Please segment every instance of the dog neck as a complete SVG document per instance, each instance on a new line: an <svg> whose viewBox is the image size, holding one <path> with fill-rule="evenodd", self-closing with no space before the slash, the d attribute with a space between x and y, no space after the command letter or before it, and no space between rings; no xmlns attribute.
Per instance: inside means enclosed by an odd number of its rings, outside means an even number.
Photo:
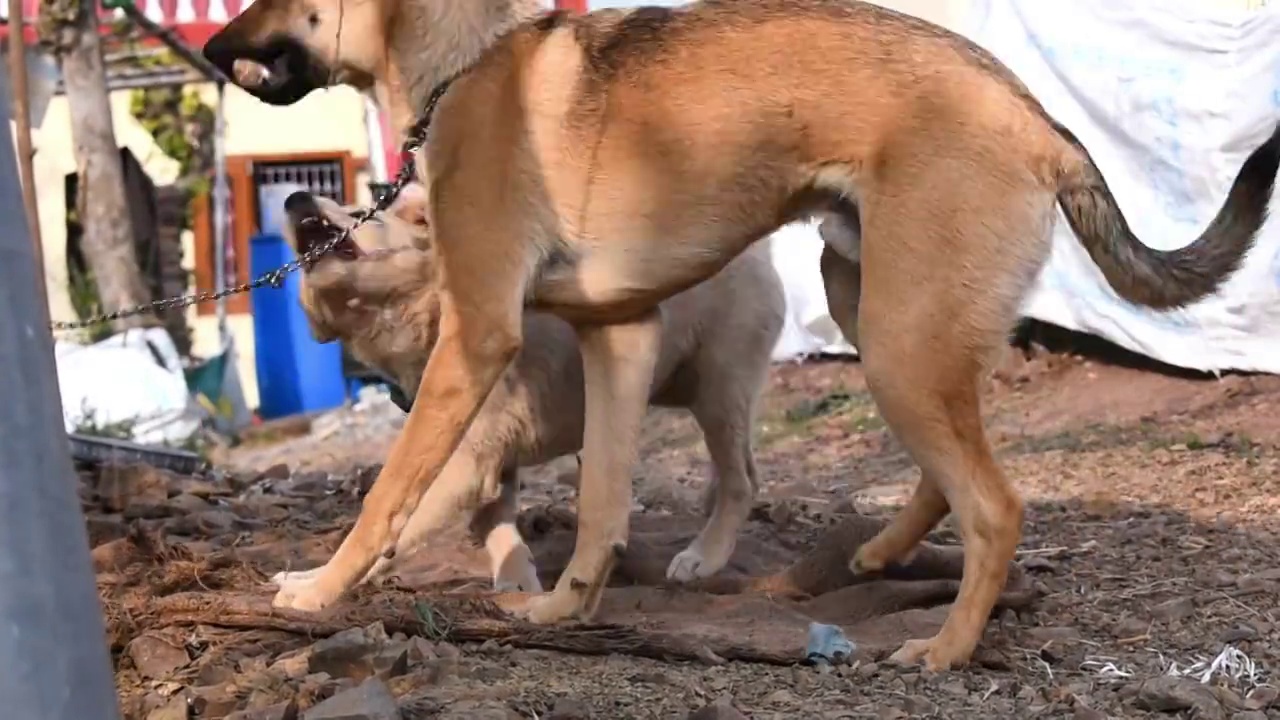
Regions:
<svg viewBox="0 0 1280 720"><path fill-rule="evenodd" d="M429 95L436 86L470 67L501 36L546 10L538 0L406 0L390 4L395 8L387 19L388 54L382 78L378 78L378 100L388 111L399 142L425 104Z"/></svg>

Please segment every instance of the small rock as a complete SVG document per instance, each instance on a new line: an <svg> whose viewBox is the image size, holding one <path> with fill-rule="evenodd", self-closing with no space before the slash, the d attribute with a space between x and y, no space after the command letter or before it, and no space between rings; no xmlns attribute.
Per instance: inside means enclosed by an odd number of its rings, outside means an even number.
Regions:
<svg viewBox="0 0 1280 720"><path fill-rule="evenodd" d="M178 477L170 487L180 493L179 498L183 494L206 500L212 497L232 495L229 488L217 483L194 477Z"/></svg>
<svg viewBox="0 0 1280 720"><path fill-rule="evenodd" d="M298 716L298 707L296 701L292 699L288 701L261 708L236 712L228 716L226 720L296 720Z"/></svg>
<svg viewBox="0 0 1280 720"><path fill-rule="evenodd" d="M1032 572L1039 572L1056 573L1057 569L1057 565L1047 558L1040 556L1030 556L1019 562L1024 570Z"/></svg>
<svg viewBox="0 0 1280 720"><path fill-rule="evenodd" d="M1250 574L1252 575L1247 576L1256 580L1266 582L1280 582L1280 568L1276 568Z"/></svg>
<svg viewBox="0 0 1280 720"><path fill-rule="evenodd" d="M236 672L231 668L224 665L217 664L210 662L206 662L200 666L196 678L197 684L204 686L218 685L231 682L235 679Z"/></svg>
<svg viewBox="0 0 1280 720"><path fill-rule="evenodd" d="M191 662L185 647L154 635L141 635L128 644L126 651L140 675L149 679L165 679L177 670Z"/></svg>
<svg viewBox="0 0 1280 720"><path fill-rule="evenodd" d="M688 716L687 720L747 720L747 718L733 706L731 698L721 698L715 702L693 711Z"/></svg>
<svg viewBox="0 0 1280 720"><path fill-rule="evenodd" d="M321 471L310 471L297 474L289 484L288 492L298 494L317 494L322 493L330 488L332 484L328 473Z"/></svg>
<svg viewBox="0 0 1280 720"><path fill-rule="evenodd" d="M165 506L168 496L169 486L173 476L169 472L147 465L135 464L122 466L108 466L103 468L98 478L97 492L105 508L112 512L123 512L132 508Z"/></svg>
<svg viewBox="0 0 1280 720"><path fill-rule="evenodd" d="M1072 716L1072 720L1108 720L1108 716L1104 713L1079 702L1076 702Z"/></svg>
<svg viewBox="0 0 1280 720"><path fill-rule="evenodd" d="M1237 583L1237 577L1223 570L1215 570L1211 576L1212 583L1219 587L1229 587Z"/></svg>
<svg viewBox="0 0 1280 720"><path fill-rule="evenodd" d="M170 698L165 704L147 714L146 720L188 720L190 711L190 707L185 694L179 693Z"/></svg>
<svg viewBox="0 0 1280 720"><path fill-rule="evenodd" d="M414 636L408 640L408 645L409 659L410 663L416 665L428 660L436 659L438 657L435 646L428 640L420 636Z"/></svg>
<svg viewBox="0 0 1280 720"><path fill-rule="evenodd" d="M799 703L799 699L795 694L788 690L784 689L780 689L772 693L765 698L765 703L788 706L793 706Z"/></svg>
<svg viewBox="0 0 1280 720"><path fill-rule="evenodd" d="M287 464L280 463L272 466L261 472L256 478L254 482L269 481L281 481L289 479L291 472Z"/></svg>
<svg viewBox="0 0 1280 720"><path fill-rule="evenodd" d="M590 711L582 702L568 698L560 698L555 703L549 714L545 717L549 720L591 720L591 715Z"/></svg>
<svg viewBox="0 0 1280 720"><path fill-rule="evenodd" d="M298 682L297 689L299 701L311 704L327 698L333 694L335 687L333 679L325 672L306 675Z"/></svg>
<svg viewBox="0 0 1280 720"><path fill-rule="evenodd" d="M309 657L308 668L311 673L324 672L335 678L351 678L358 682L367 679L376 673L373 660L379 649L376 643L369 638L364 629L354 628L338 633L313 645Z"/></svg>
<svg viewBox="0 0 1280 720"><path fill-rule="evenodd" d="M909 715L916 716L930 716L935 714L938 710L938 706L933 702L922 696L909 696L901 700L901 706Z"/></svg>
<svg viewBox="0 0 1280 720"><path fill-rule="evenodd" d="M89 546L94 547L113 540L124 538L128 533L127 526L120 515L103 515L95 513L86 517L86 527L89 538Z"/></svg>
<svg viewBox="0 0 1280 720"><path fill-rule="evenodd" d="M224 717L237 709L240 702L238 686L232 683L228 683L216 686L200 687L191 689L193 697L191 704L200 717Z"/></svg>
<svg viewBox="0 0 1280 720"><path fill-rule="evenodd" d="M407 646L402 645L398 647L387 647L375 654L371 660L374 673L385 680L403 675L407 672L409 663L409 652Z"/></svg>
<svg viewBox="0 0 1280 720"><path fill-rule="evenodd" d="M1145 635L1148 631L1148 623L1133 617L1129 617L1119 622L1114 629L1115 636L1120 639L1136 638Z"/></svg>
<svg viewBox="0 0 1280 720"><path fill-rule="evenodd" d="M303 716L304 720L401 720L402 716L395 699L383 681L374 677L353 688L340 692L309 709Z"/></svg>
<svg viewBox="0 0 1280 720"><path fill-rule="evenodd" d="M302 678L310 673L310 647L281 656L267 668L272 673L287 679L294 680Z"/></svg>
<svg viewBox="0 0 1280 720"><path fill-rule="evenodd" d="M1233 644L1256 639L1259 635L1258 631L1254 628L1246 624L1240 624L1227 630L1220 634L1219 641L1225 644Z"/></svg>
<svg viewBox="0 0 1280 720"><path fill-rule="evenodd" d="M1151 612L1153 619L1166 622L1171 622L1184 620L1195 613L1196 607L1193 598L1189 596L1184 596L1160 603L1153 607Z"/></svg>
<svg viewBox="0 0 1280 720"><path fill-rule="evenodd" d="M1226 713L1210 687L1190 679L1167 676L1163 676L1142 682L1138 692L1137 703L1140 708L1158 712L1178 712L1186 710L1194 710L1198 717L1208 720L1226 719Z"/></svg>
<svg viewBox="0 0 1280 720"><path fill-rule="evenodd" d="M1265 710L1273 706L1280 697L1280 689L1268 686L1255 688L1244 701L1244 707L1249 710Z"/></svg>

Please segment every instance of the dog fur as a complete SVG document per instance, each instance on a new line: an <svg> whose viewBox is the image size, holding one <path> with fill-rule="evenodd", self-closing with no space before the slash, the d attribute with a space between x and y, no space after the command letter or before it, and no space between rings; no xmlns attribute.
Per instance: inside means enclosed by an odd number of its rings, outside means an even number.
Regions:
<svg viewBox="0 0 1280 720"><path fill-rule="evenodd" d="M672 560L667 577L683 583L711 575L725 566L755 498L757 481L751 434L772 351L782 330L785 301L781 281L770 262L767 244L758 245L741 254L712 279L662 302L662 340L649 401L656 406L688 408L702 430L712 464L712 478L704 504L709 523L691 545ZM573 327L551 314L530 312L523 317L523 348L486 402L459 447L419 504L400 539L395 558L402 558L460 512L473 511L472 532L489 552L498 589L542 592L528 550L515 527L518 499L517 467L544 463L582 448L584 402L583 367ZM414 183L383 213L361 227L333 253L304 271L300 298L318 340L340 339L356 359L386 374L412 399L434 344L439 287L426 218L426 193ZM333 228L354 225L352 213L326 198L300 191L287 200L289 242L299 254L328 239ZM393 560L379 559L365 580L379 579L394 571ZM315 571L277 575L280 585L315 576Z"/></svg>
<svg viewBox="0 0 1280 720"><path fill-rule="evenodd" d="M439 333L412 411L353 529L319 576L278 592L276 605L314 611L328 606L365 573L380 553L392 552L408 520L520 347L525 309L546 311L573 323L581 344L586 384L584 450L576 554L552 592L533 598L523 613L537 623L590 616L627 537L631 469L661 334L658 303L711 277L750 245L787 222L828 212L858 231L860 268L830 241L821 264L833 317L858 344L867 382L883 418L923 471L909 504L851 562L858 571L873 572L907 556L946 513L954 512L967 552L958 598L936 637L908 641L892 658L938 671L968 661L983 632L1020 538L1024 505L992 455L981 420L979 387L1050 250L1049 230L1057 204L1103 275L1121 298L1156 309L1176 308L1209 295L1237 268L1266 215L1280 153L1276 133L1247 159L1216 218L1199 238L1175 252L1154 251L1134 236L1099 170L1080 141L1050 117L1007 67L966 39L918 19L854 0L703 0L684 7L545 14L526 0L259 0L206 44L205 56L228 72L242 59L280 71L248 89L265 102L290 103L327 83L386 84L405 98L397 117L412 116L438 84L460 72L440 101L420 162L443 279Z"/></svg>

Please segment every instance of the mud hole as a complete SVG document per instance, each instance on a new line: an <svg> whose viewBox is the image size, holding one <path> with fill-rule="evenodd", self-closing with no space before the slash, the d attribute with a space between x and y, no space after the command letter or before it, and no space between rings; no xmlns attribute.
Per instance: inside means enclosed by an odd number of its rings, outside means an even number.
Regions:
<svg viewBox="0 0 1280 720"><path fill-rule="evenodd" d="M728 570L698 589L668 587L661 579L668 561L693 536L708 463L694 424L678 412L652 412L637 473L632 541L595 624L547 628L522 626L502 610L518 599L489 592L484 558L459 529L438 539L386 587L360 589L333 610L313 617L270 610L273 572L323 563L349 527L395 431L306 435L239 448L224 467L203 477L177 477L147 468L109 468L82 474L82 494L123 710L131 718L632 718L1183 717L1280 718L1280 480L1280 378L1183 379L1057 356L1003 366L987 391L988 424L1007 471L1027 500L1027 522L1017 567L971 666L938 677L889 667L883 660L902 640L936 631L959 584L958 538L946 523L913 565L867 581L849 577L842 561L908 496L917 474L881 423L854 363L820 362L775 367L757 436L763 493ZM553 465L526 471L523 522L545 583L553 582L572 550L574 493ZM838 625L856 650L833 664L806 662L811 623Z"/></svg>

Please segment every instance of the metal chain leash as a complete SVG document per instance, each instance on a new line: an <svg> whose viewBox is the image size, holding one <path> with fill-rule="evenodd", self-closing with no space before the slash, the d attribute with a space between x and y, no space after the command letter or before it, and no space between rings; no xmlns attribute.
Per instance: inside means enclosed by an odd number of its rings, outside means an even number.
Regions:
<svg viewBox="0 0 1280 720"><path fill-rule="evenodd" d="M171 310L214 301L268 286L275 288L281 287L287 275L312 265L323 256L333 250L378 213L385 211L412 181L416 171L415 154L425 144L428 129L436 107L452 82L452 78L435 87L427 101L423 113L410 129L401 148L401 166L389 189L378 198L372 207L360 210L353 225L345 229L321 219L331 229L332 235L325 243L314 247L286 264L264 273L251 281L219 290L208 290L153 301L136 306L96 315L80 321L54 321L49 324L54 332L87 328L128 317Z"/></svg>

